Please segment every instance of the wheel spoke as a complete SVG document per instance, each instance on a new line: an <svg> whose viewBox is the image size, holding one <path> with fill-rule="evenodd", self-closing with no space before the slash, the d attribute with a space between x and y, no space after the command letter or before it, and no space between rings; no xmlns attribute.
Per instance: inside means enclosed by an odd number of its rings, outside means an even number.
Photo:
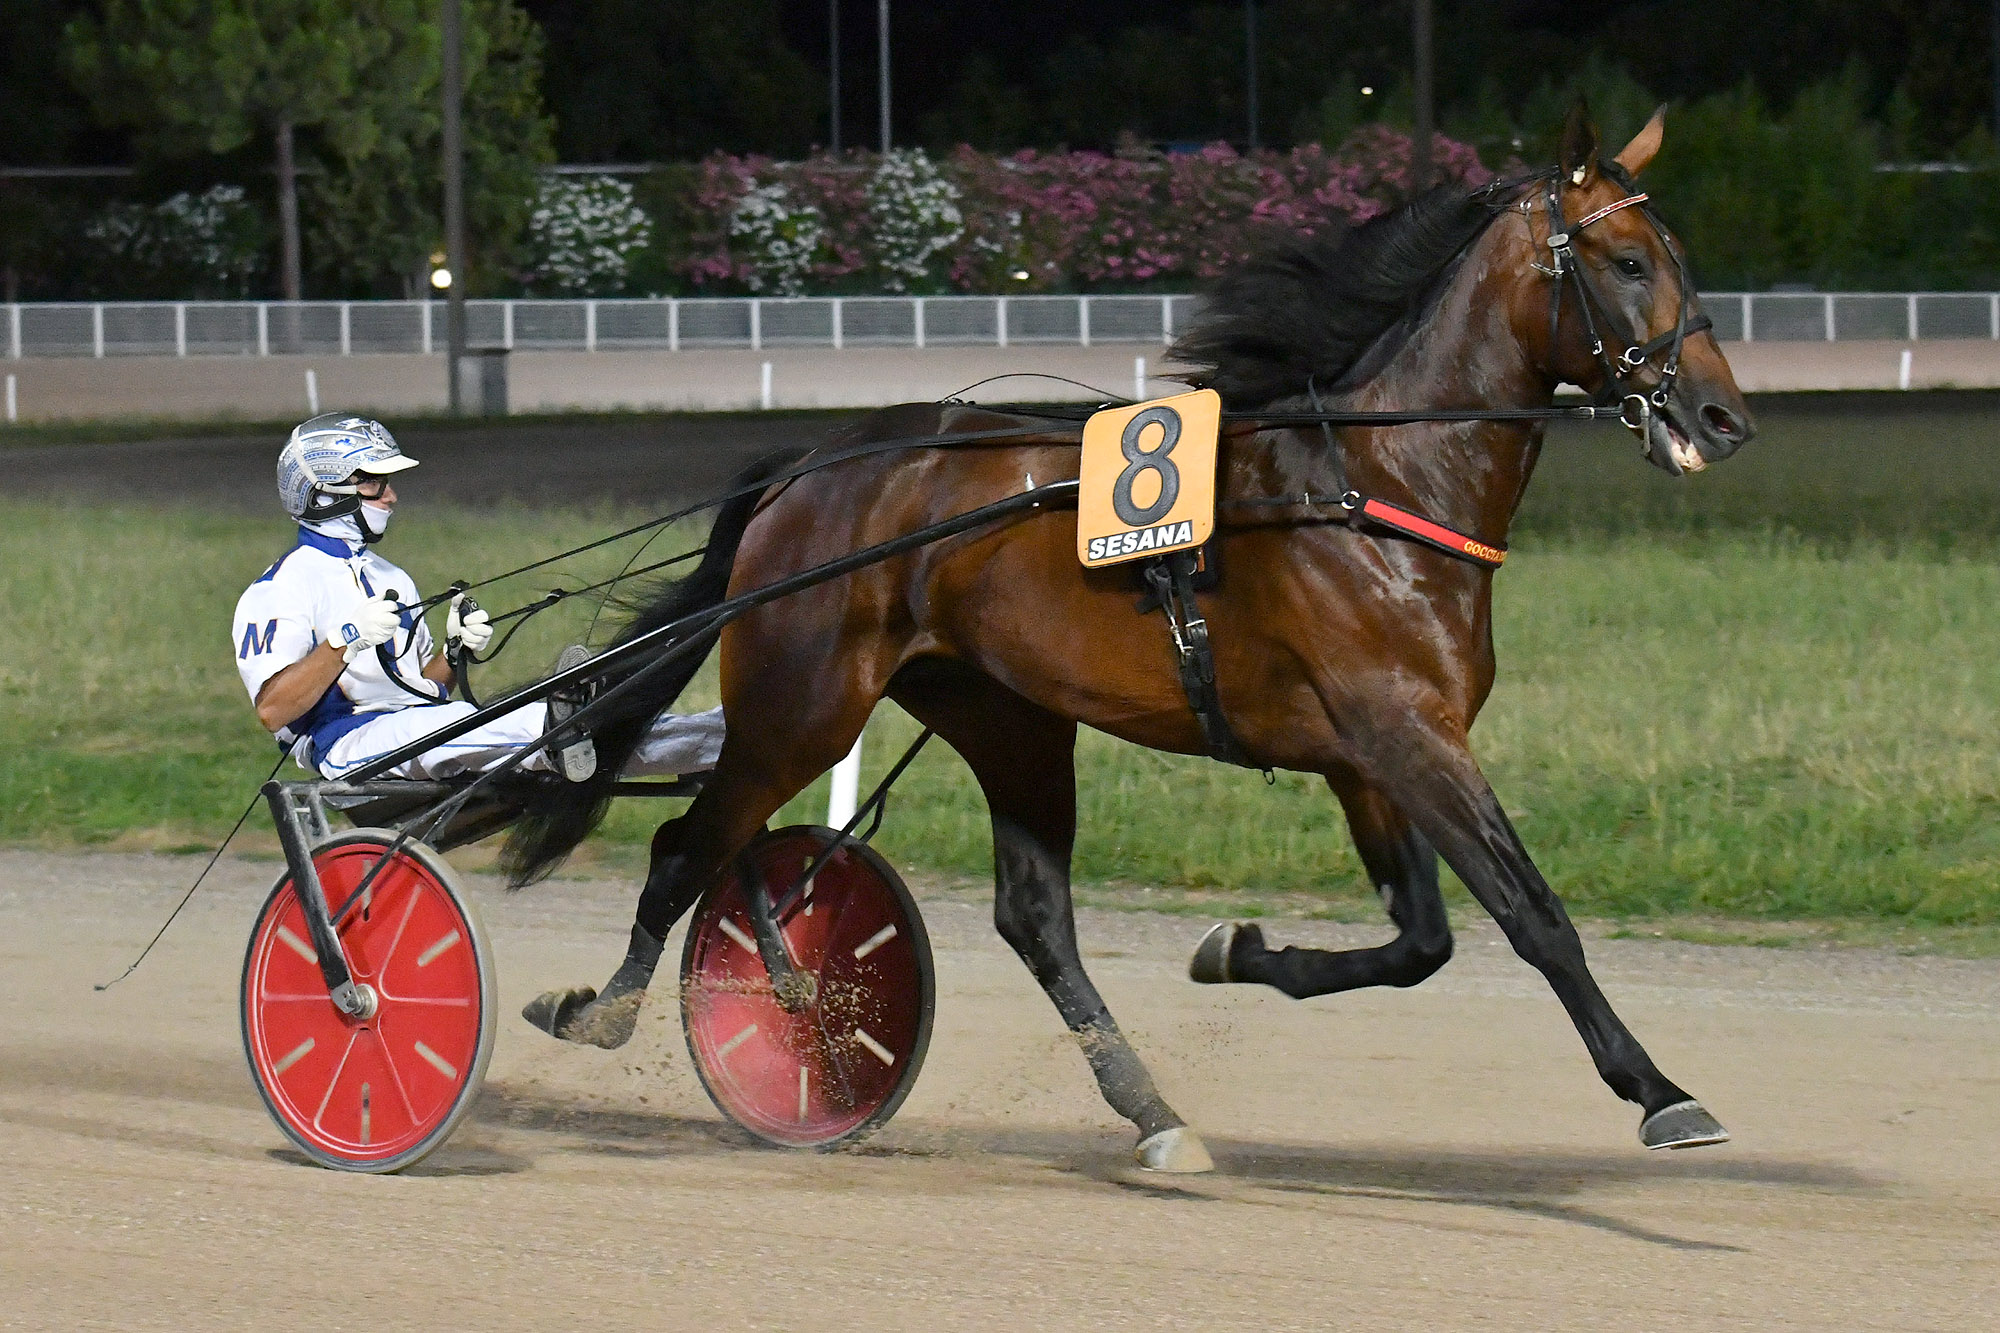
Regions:
<svg viewBox="0 0 2000 1333"><path fill-rule="evenodd" d="M376 970L378 975L385 973L403 938L423 892L421 883L409 883L407 887L407 902L388 947L379 961ZM393 871L401 869L400 865L380 876L380 882L386 882ZM406 875L406 881L414 878Z"/></svg>
<svg viewBox="0 0 2000 1333"><path fill-rule="evenodd" d="M422 1118L417 1111L400 1068L396 1053L389 1042L382 1039L382 1035L378 1030L376 1037L380 1048L382 1062L389 1072L395 1088L412 1123L419 1123Z"/></svg>
<svg viewBox="0 0 2000 1333"><path fill-rule="evenodd" d="M328 1079L325 1090L313 1114L312 1123L315 1128L319 1127L328 1105L350 1058L361 1034L360 1029L350 1033L334 1070Z"/></svg>
<svg viewBox="0 0 2000 1333"><path fill-rule="evenodd" d="M843 886L838 896L838 903L832 907L825 929L824 939L825 943L822 966L833 959L837 949L845 914L856 896L848 886ZM837 854L833 861L829 862L828 870L841 863L842 857Z"/></svg>
<svg viewBox="0 0 2000 1333"><path fill-rule="evenodd" d="M824 1008L815 1012L813 1026L824 1065L830 1068L844 1095L847 1106L851 1109L859 1106L861 1101L847 1062L842 1053L843 1038L828 1029Z"/></svg>

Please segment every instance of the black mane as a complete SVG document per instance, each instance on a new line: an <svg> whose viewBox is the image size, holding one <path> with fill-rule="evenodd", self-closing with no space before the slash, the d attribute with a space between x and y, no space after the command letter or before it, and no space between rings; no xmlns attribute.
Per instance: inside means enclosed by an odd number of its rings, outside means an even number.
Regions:
<svg viewBox="0 0 2000 1333"><path fill-rule="evenodd" d="M1254 409L1306 391L1309 378L1321 391L1335 387L1386 330L1420 307L1435 278L1495 217L1492 187L1472 192L1441 185L1405 206L1360 225L1278 242L1221 277L1206 295L1202 309L1171 349L1170 356L1196 367L1188 382L1217 390L1229 409Z"/></svg>

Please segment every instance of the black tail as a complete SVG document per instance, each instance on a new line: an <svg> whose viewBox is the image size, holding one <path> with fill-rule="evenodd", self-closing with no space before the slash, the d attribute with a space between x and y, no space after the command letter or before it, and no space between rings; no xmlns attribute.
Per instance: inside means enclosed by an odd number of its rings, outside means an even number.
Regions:
<svg viewBox="0 0 2000 1333"><path fill-rule="evenodd" d="M589 726L597 754L596 775L586 783L553 783L529 805L511 833L499 863L515 888L545 877L597 826L610 806L610 788L637 748L652 720L675 700L696 673L720 631L708 633L704 646L651 677L645 685L611 706L599 721ZM669 580L637 599L632 619L621 629L616 641L622 643L718 604L725 598L737 551L762 493L761 487L720 505L703 556L692 573L679 580ZM765 458L734 478L729 489L754 483L778 469L778 461Z"/></svg>

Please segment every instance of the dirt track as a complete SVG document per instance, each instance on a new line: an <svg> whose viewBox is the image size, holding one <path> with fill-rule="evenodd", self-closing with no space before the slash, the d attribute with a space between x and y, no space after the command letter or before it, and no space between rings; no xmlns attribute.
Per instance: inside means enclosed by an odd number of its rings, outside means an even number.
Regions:
<svg viewBox="0 0 2000 1333"><path fill-rule="evenodd" d="M1599 1085L1554 999L1488 927L1465 931L1454 964L1423 989L1293 1003L1271 991L1194 988L1180 970L1202 922L1164 915L1087 913L1082 927L1094 974L1177 1107L1205 1133L1220 1169L1199 1178L1144 1177L1047 1002L963 896L926 904L941 967L939 1020L924 1075L898 1119L862 1150L824 1156L760 1150L718 1119L692 1075L663 982L630 1049L613 1054L556 1045L510 1017L502 1029L482 1106L449 1146L406 1177L350 1178L300 1164L265 1117L242 1067L233 994L247 923L274 866L229 861L139 975L102 996L88 985L121 969L199 865L182 858L0 854L0 1327L241 1328L1106 1328L1965 1328L1989 1326L2000 1280L2000 966L1985 962L1593 941L1599 979L1667 1071L1702 1096L1738 1136L1724 1148L1652 1157L1635 1146L1635 1116ZM512 898L477 880L509 1012L545 984L599 981L621 945L629 890L607 881L558 882ZM1282 940L1365 940L1374 932L1323 924L1266 923Z"/></svg>

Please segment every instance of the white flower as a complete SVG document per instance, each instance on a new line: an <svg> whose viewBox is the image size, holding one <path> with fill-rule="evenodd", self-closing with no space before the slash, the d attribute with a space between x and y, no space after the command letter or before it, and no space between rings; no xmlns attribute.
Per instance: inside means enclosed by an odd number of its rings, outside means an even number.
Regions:
<svg viewBox="0 0 2000 1333"><path fill-rule="evenodd" d="M921 149L893 150L881 157L867 187L866 194L883 282L890 291L905 291L913 284L927 283L932 259L948 249L964 231L957 187L941 176Z"/></svg>
<svg viewBox="0 0 2000 1333"><path fill-rule="evenodd" d="M783 295L801 295L815 258L826 243L828 232L823 214L813 204L795 204L783 183L753 186L737 203L730 217L729 232L733 249L749 268L748 284L754 292L770 290Z"/></svg>
<svg viewBox="0 0 2000 1333"><path fill-rule="evenodd" d="M632 259L650 244L653 223L642 207L635 202L633 186L613 177L600 175L579 177L542 177L538 185L536 206L529 219L530 261L528 275L531 285L540 289L580 296L616 290L624 285Z"/></svg>
<svg viewBox="0 0 2000 1333"><path fill-rule="evenodd" d="M85 224L85 235L128 263L168 275L198 275L226 287L240 285L256 273L260 260L252 211L240 186L217 185L198 195L182 192L157 205L114 204Z"/></svg>

